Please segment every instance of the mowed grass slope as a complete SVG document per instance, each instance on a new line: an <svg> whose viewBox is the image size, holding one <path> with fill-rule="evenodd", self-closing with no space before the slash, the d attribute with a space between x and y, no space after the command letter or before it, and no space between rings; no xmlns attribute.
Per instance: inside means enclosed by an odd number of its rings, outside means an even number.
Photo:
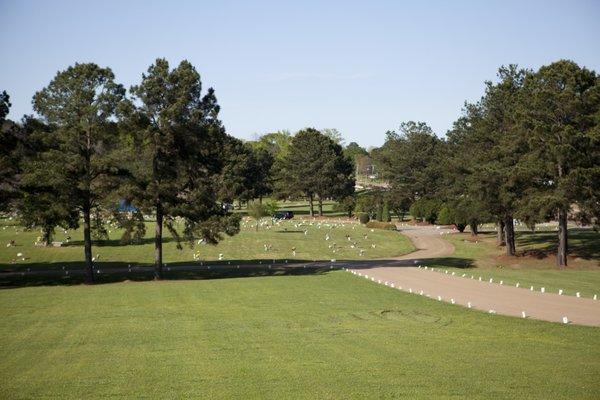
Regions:
<svg viewBox="0 0 600 400"><path fill-rule="evenodd" d="M189 281L173 281L11 289L1 291L0 398L91 398L114 397L143 398L423 398L539 398L598 398L600 394L600 332L595 328L555 324L486 314L439 302L378 285L341 271L310 275Z"/></svg>
<svg viewBox="0 0 600 400"><path fill-rule="evenodd" d="M205 261L218 260L219 254L223 254L223 261L233 260L239 263L254 263L260 260L287 259L291 262L301 260L353 260L392 257L408 253L414 249L409 240L397 232L368 229L357 223L336 219L316 220L299 218L274 223L269 219L263 219L257 232L256 222L246 217L243 222L241 232L233 237L224 236L224 240L215 246L195 242L193 248L183 242L183 249L179 250L170 234L165 230L163 257L164 263L183 263L191 265ZM0 222L0 269L21 270L28 268L46 269L83 266L82 230L70 231L57 230L55 241L65 241L68 235L72 240L63 247L41 247L33 245L40 234L39 230L28 230L5 219ZM93 251L97 266L104 268L121 265L149 265L153 263L154 249L154 222L149 222L143 244L121 245L119 241L122 230L110 228L110 240L96 242ZM5 247L12 239L17 243L16 247ZM25 260L16 255L22 253ZM295 246L296 256L292 253ZM271 246L265 251L265 245ZM199 258L194 260L194 253Z"/></svg>
<svg viewBox="0 0 600 400"><path fill-rule="evenodd" d="M455 251L452 257L456 260L465 260L465 265L456 267L456 262L441 259L430 261L430 265L459 275L466 274L468 279L472 274L477 280L480 275L485 281L491 278L496 282L503 280L505 284L514 285L518 282L521 287L529 288L533 286L538 292L543 286L547 292L557 293L562 288L564 294L574 296L577 292L586 297L591 297L596 293L600 299L600 233L589 230L571 229L569 233L570 258L568 268L559 268L555 266L556 232L518 232L516 240L518 257L504 257L504 248L496 245L496 237L494 233L481 233L475 238L466 233L446 235L442 237L454 245Z"/></svg>

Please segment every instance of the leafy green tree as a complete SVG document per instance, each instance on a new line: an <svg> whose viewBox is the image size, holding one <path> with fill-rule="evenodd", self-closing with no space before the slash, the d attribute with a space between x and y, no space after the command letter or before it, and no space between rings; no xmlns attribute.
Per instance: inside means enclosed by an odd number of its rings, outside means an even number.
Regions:
<svg viewBox="0 0 600 400"><path fill-rule="evenodd" d="M334 211L345 212L349 218L351 218L355 209L356 205L356 198L354 195L350 195L338 200L334 206Z"/></svg>
<svg viewBox="0 0 600 400"><path fill-rule="evenodd" d="M274 156L269 152L262 148L256 148L252 150L255 162L255 168L254 173L255 177L253 190L254 192L254 197L259 199L262 202L263 197L268 196L273 193L273 186L274 172L273 168L275 160Z"/></svg>
<svg viewBox="0 0 600 400"><path fill-rule="evenodd" d="M275 160L283 160L288 153L293 137L289 131L285 130L281 130L279 131L262 135L250 143L254 149L262 149L268 151L272 155Z"/></svg>
<svg viewBox="0 0 600 400"><path fill-rule="evenodd" d="M58 141L52 127L32 117L25 117L21 128L23 135L21 139L23 150L20 157L18 189L19 195L16 201L16 207L22 224L28 227L39 227L42 231L42 242L47 246L51 245L56 226L60 226L65 229L76 229L79 225L79 209L71 196L72 190L68 187L69 181L65 179L60 169L51 167L53 162L53 154L60 150Z"/></svg>
<svg viewBox="0 0 600 400"><path fill-rule="evenodd" d="M279 205L276 200L272 199L270 199L264 204L267 215L273 216L279 209Z"/></svg>
<svg viewBox="0 0 600 400"><path fill-rule="evenodd" d="M375 190L363 191L356 194L356 201L355 210L356 212L368 214L370 218L376 218L377 213L380 208L383 201L383 191L376 189Z"/></svg>
<svg viewBox="0 0 600 400"><path fill-rule="evenodd" d="M359 156L368 156L369 154L367 150L363 147L362 147L355 142L350 142L344 149L344 155L350 159L354 161L355 161L356 157Z"/></svg>
<svg viewBox="0 0 600 400"><path fill-rule="evenodd" d="M15 123L6 119L11 106L10 98L6 91L0 92L0 211L4 211L8 210L11 202L17 195L16 190L18 170L18 161L19 157L18 152L19 141L18 134L18 128Z"/></svg>
<svg viewBox="0 0 600 400"><path fill-rule="evenodd" d="M419 220L425 221L431 224L435 223L438 219L438 215L443 205L440 199L428 199L424 198L416 201L411 205L410 210L410 214L415 218Z"/></svg>
<svg viewBox="0 0 600 400"><path fill-rule="evenodd" d="M405 192L397 187L391 187L385 194L386 201L392 211L397 215L400 222L404 221L404 216L408 213L412 200L410 196Z"/></svg>
<svg viewBox="0 0 600 400"><path fill-rule="evenodd" d="M322 216L322 201L326 198L342 198L352 193L354 185L353 167L351 163L343 154L342 147L315 129L308 128L299 132L293 137L289 152L283 161L281 172L280 182L285 182L291 194L297 196L306 196L309 201L310 215L314 217L314 201L316 197L319 202L319 211Z"/></svg>
<svg viewBox="0 0 600 400"><path fill-rule="evenodd" d="M256 222L256 231L260 230L259 229L260 220L264 217L268 215L268 211L265 205L261 203L256 201L251 201L253 202L249 202L247 207L248 215L253 218Z"/></svg>
<svg viewBox="0 0 600 400"><path fill-rule="evenodd" d="M321 130L321 133L326 136L334 142L339 145L343 147L344 145L344 139L342 135L337 129L333 128L326 128Z"/></svg>
<svg viewBox="0 0 600 400"><path fill-rule="evenodd" d="M444 164L444 199L455 203L461 211L461 217L466 217L473 233L477 231L477 226L484 219L495 219L499 222L505 235L506 255L515 256L515 245L513 219L519 206L519 202L527 185L527 178L520 173L516 166L527 148L520 126L518 106L526 71L512 65L507 67L501 67L498 73L499 83L486 82L485 94L477 104L466 104L463 116L457 121L447 136L448 159Z"/></svg>
<svg viewBox="0 0 600 400"><path fill-rule="evenodd" d="M382 218L381 216L383 222L390 222L391 220L389 209L389 206L387 201L386 200L383 204L382 213Z"/></svg>
<svg viewBox="0 0 600 400"><path fill-rule="evenodd" d="M114 155L118 147L117 130L113 121L117 108L124 98L125 89L114 81L114 75L109 68L102 68L92 63L87 64L76 64L58 73L48 86L35 94L33 104L35 111L43 118L45 122L54 126L53 136L57 142L56 148L52 148L40 156L44 164L39 167L56 175L56 179L62 181L62 187L70 188L69 198L73 199L77 208L83 215L84 250L86 275L86 283L94 283L92 259L91 216L108 192L114 190L115 184L111 178L119 173L119 167ZM65 207L71 206L69 202Z"/></svg>
<svg viewBox="0 0 600 400"><path fill-rule="evenodd" d="M520 167L530 172L532 186L527 192L524 202L529 209L539 210L540 219L552 214L558 221L558 239L557 266L567 266L568 244L567 220L571 205L575 204L594 213L598 212L600 165L600 138L598 125L600 121L600 88L598 75L593 71L580 67L572 61L562 60L540 68L536 73L529 74L525 80L521 109L524 117L523 126L527 133L529 153L521 160Z"/></svg>
<svg viewBox="0 0 600 400"><path fill-rule="evenodd" d="M442 172L439 163L439 159L442 142L425 123L410 121L400 124L400 134L392 131L387 133L386 141L382 147L372 152L375 163L381 173L383 178L388 180L392 188L405 194L414 201L419 198L434 197L439 187L439 180Z"/></svg>
<svg viewBox="0 0 600 400"><path fill-rule="evenodd" d="M256 190L258 183L259 176L257 162L251 146L234 137L228 136L225 140L225 144L223 152L223 156L225 160L222 171L220 175L219 190L219 197L223 202L233 203L236 199L241 203L245 203L257 197Z"/></svg>
<svg viewBox="0 0 600 400"><path fill-rule="evenodd" d="M163 225L179 240L184 239L191 243L195 237L203 237L207 243L214 244L222 239L222 232L232 236L239 232L239 215L229 214L219 203L217 189L226 160L226 144L231 142L218 118L220 108L211 87L203 97L200 76L188 61L183 61L171 71L165 59L157 59L142 76L141 84L131 87L134 102L126 109L127 123L133 132L132 145L135 156L130 162L130 168L134 177L131 198L136 206L147 212L153 211L156 217L155 240L155 279L163 279L162 245ZM175 228L176 217L184 222L183 238Z"/></svg>

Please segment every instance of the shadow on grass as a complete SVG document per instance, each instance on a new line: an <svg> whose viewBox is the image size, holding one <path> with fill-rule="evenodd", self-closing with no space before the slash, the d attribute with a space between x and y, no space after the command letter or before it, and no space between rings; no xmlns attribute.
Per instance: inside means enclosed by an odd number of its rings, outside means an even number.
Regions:
<svg viewBox="0 0 600 400"><path fill-rule="evenodd" d="M297 260L301 264L287 265L281 259L274 265L272 260L258 260L253 264L246 264L250 261L245 260L245 264L238 264L233 261L225 263L215 262L201 265L187 262L165 264L163 271L164 280L190 280L236 278L273 276L302 275L317 275L333 271L329 264ZM9 270L6 265L0 264L0 289L34 286L76 285L84 283L84 271L81 262L71 262L69 263L45 263L22 265L21 268ZM154 270L152 265L131 263L94 263L94 271L95 283L100 284L133 281L139 282L154 280Z"/></svg>
<svg viewBox="0 0 600 400"><path fill-rule="evenodd" d="M93 246L101 247L112 246L118 247L129 246L133 246L153 244L155 240L154 236L147 238L142 238L139 242L125 243L121 243L120 239L98 240L93 240ZM67 243L64 241L61 247L70 247L77 246L84 247L84 240L74 240ZM173 242L176 240L171 237L163 237L162 242L167 243Z"/></svg>
<svg viewBox="0 0 600 400"><path fill-rule="evenodd" d="M164 264L164 280L183 280L216 279L274 276L319 275L341 268L364 269L379 267L413 267L418 265L443 267L468 268L473 267L473 261L468 259L449 257L418 260L385 260L337 260L336 262L307 260L276 260L269 259L249 260L231 260L223 262L181 262ZM82 262L64 262L60 263L36 263L16 265L0 264L0 289L34 286L75 285L84 283L84 271ZM113 262L95 262L94 267L95 280L98 284L131 281L149 281L154 279L153 265L135 263Z"/></svg>
<svg viewBox="0 0 600 400"><path fill-rule="evenodd" d="M440 257L436 258L417 259L397 260L380 260L358 261L351 261L346 263L354 269L368 269L378 267L414 267L419 266L457 268L466 269L475 268L474 260L472 259L453 257Z"/></svg>
<svg viewBox="0 0 600 400"><path fill-rule="evenodd" d="M519 255L526 256L532 256L541 259L556 254L557 248L557 232L553 231L540 231L536 232L518 232L516 239L517 248L524 247L527 249L519 251ZM569 229L569 256L587 259L600 259L600 233L594 231L590 229Z"/></svg>

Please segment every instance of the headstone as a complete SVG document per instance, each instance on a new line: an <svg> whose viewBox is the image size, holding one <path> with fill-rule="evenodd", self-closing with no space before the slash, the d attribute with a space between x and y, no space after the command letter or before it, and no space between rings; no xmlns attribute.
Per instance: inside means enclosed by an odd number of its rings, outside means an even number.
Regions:
<svg viewBox="0 0 600 400"><path fill-rule="evenodd" d="M580 292L576 292L576 297L579 298L580 298Z"/></svg>
<svg viewBox="0 0 600 400"><path fill-rule="evenodd" d="M522 311L521 316L522 314L522 318L526 318L526 314L525 311Z"/></svg>
<svg viewBox="0 0 600 400"><path fill-rule="evenodd" d="M471 302L468 302L467 304L468 308L471 308L472 307Z"/></svg>
<svg viewBox="0 0 600 400"><path fill-rule="evenodd" d="M562 318L562 322L565 324L568 324L569 322L568 318L565 316Z"/></svg>
<svg viewBox="0 0 600 400"><path fill-rule="evenodd" d="M561 295L563 294L563 289L559 289L558 294Z"/></svg>

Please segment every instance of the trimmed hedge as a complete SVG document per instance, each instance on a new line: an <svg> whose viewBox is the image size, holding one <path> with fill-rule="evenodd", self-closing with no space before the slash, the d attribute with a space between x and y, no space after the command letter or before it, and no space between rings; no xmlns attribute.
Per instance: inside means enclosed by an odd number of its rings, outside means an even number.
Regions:
<svg viewBox="0 0 600 400"><path fill-rule="evenodd" d="M370 220L370 219L369 215L365 213L361 213L360 215L359 213L359 219L360 223L365 224L369 222Z"/></svg>
<svg viewBox="0 0 600 400"><path fill-rule="evenodd" d="M396 225L388 222L372 221L371 221L366 224L367 229L368 228L380 229L389 230L397 230Z"/></svg>

